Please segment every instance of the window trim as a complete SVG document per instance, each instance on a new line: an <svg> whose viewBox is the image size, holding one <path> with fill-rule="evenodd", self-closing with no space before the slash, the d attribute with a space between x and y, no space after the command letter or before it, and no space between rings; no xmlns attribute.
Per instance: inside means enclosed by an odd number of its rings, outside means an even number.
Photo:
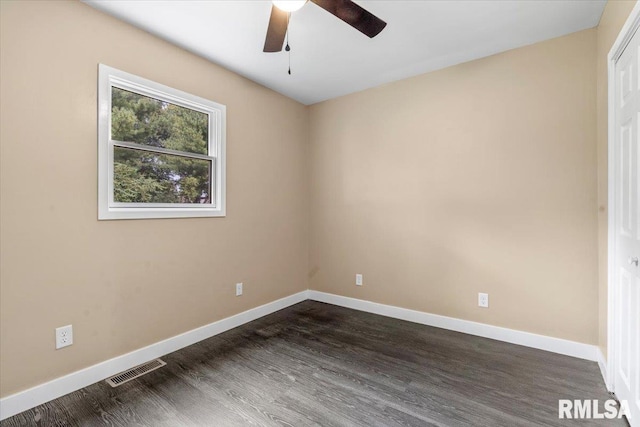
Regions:
<svg viewBox="0 0 640 427"><path fill-rule="evenodd" d="M226 217L226 106L131 74L99 63L98 94L98 220L130 219L209 217ZM212 196L210 204L118 203L113 201L114 146L136 149L138 144L111 140L111 90L113 86L126 90L207 114L209 119L208 155L184 152L154 147L146 150L172 155L178 155L211 161ZM144 146L137 147L144 150Z"/></svg>

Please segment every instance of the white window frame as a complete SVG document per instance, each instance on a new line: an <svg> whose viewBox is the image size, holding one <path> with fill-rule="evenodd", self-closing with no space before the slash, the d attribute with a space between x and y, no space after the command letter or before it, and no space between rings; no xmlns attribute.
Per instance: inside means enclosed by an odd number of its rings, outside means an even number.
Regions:
<svg viewBox="0 0 640 427"><path fill-rule="evenodd" d="M125 72L99 63L98 102L98 220L161 218L220 217L226 216L226 186L225 163L226 141L226 106L214 102ZM145 148L134 143L111 140L111 118L112 86L207 114L209 118L208 147L208 155L181 152L153 147L151 151L168 154L175 154L212 161L212 165L210 177L212 194L211 203L203 204L139 203L116 203L113 199L114 146L129 148Z"/></svg>

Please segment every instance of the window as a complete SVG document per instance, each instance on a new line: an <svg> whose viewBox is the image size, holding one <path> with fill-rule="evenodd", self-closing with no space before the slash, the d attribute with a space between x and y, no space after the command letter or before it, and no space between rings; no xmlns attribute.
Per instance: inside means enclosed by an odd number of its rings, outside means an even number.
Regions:
<svg viewBox="0 0 640 427"><path fill-rule="evenodd" d="M225 216L225 130L226 106L99 64L98 205L99 220L118 219L194 217L212 217Z"/></svg>

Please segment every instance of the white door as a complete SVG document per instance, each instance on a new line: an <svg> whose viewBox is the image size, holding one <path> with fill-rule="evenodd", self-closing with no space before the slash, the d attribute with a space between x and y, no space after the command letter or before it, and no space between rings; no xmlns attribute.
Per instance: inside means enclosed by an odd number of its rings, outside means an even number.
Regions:
<svg viewBox="0 0 640 427"><path fill-rule="evenodd" d="M615 149L616 179L615 186L616 220L616 273L615 334L616 347L615 356L615 374L614 385L616 395L620 401L626 401L629 408L629 421L632 427L640 427L640 270L638 259L640 255L640 152L639 148L640 84L640 31L637 31L615 65L616 88L615 99Z"/></svg>

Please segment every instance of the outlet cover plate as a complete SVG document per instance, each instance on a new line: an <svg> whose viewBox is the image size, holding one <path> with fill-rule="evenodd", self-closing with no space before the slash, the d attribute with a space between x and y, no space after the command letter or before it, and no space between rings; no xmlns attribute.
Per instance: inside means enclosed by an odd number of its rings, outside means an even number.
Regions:
<svg viewBox="0 0 640 427"><path fill-rule="evenodd" d="M478 306L484 308L488 308L489 306L489 295L486 293L479 293L478 296Z"/></svg>
<svg viewBox="0 0 640 427"><path fill-rule="evenodd" d="M73 332L72 325L69 325L57 328L56 329L56 349L58 349L69 346L73 344Z"/></svg>
<svg viewBox="0 0 640 427"><path fill-rule="evenodd" d="M363 284L363 275L361 274L356 274L355 283L358 286L362 286Z"/></svg>
<svg viewBox="0 0 640 427"><path fill-rule="evenodd" d="M236 283L236 296L241 296L243 293L243 283Z"/></svg>

